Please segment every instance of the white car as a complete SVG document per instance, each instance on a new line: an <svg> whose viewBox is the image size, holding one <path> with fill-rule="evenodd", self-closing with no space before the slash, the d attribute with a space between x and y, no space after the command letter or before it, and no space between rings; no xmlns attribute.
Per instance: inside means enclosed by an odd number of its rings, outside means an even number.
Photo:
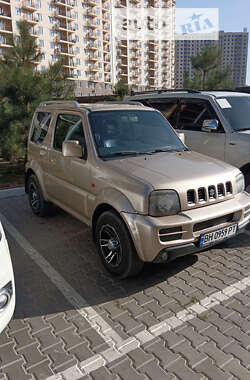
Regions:
<svg viewBox="0 0 250 380"><path fill-rule="evenodd" d="M13 271L11 259L8 245L3 228L0 221L0 334L7 325L11 319L14 312L15 304L15 288Z"/></svg>

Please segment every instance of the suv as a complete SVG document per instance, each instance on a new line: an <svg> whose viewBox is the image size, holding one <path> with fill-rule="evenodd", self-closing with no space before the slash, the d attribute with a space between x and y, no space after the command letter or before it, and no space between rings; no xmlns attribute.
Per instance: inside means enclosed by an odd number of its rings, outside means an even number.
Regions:
<svg viewBox="0 0 250 380"><path fill-rule="evenodd" d="M230 91L208 91L186 90L161 90L159 91L142 93L128 97L125 99L139 101L145 105L155 108L161 111L166 118L177 131L184 133L187 146L193 150L224 161L239 168L243 173L245 178L246 190L250 193L250 154L249 150L250 140L250 95L248 94Z"/></svg>
<svg viewBox="0 0 250 380"><path fill-rule="evenodd" d="M103 264L111 272L122 278L137 274L142 268L144 262L167 262L177 257L196 252L234 235L250 221L250 195L244 192L244 177L238 169L227 164L188 150L160 112L148 107L135 104L79 104L75 102L54 102L41 103L34 115L29 135L25 186L32 211L38 216L46 216L50 203L54 203L90 226Z"/></svg>

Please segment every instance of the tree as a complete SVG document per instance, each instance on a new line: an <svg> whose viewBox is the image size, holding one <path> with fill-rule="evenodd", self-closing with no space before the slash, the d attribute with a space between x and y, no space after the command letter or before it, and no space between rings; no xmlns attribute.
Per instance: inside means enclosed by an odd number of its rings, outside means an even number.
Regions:
<svg viewBox="0 0 250 380"><path fill-rule="evenodd" d="M41 52L37 47L34 37L30 33L27 21L19 21L17 24L20 36L13 36L12 43L13 47L9 49L0 61L0 140L2 155L7 159L12 161L23 155L24 155L27 137L31 119L36 106L42 101L58 97L62 99L73 97L73 81L66 81L67 75L64 66L64 62L59 59L55 64L51 64L47 70L43 72L37 71L36 68L41 57Z"/></svg>
<svg viewBox="0 0 250 380"><path fill-rule="evenodd" d="M125 79L122 78L115 84L113 93L120 99L122 100L124 96L128 95L129 93L129 87Z"/></svg>
<svg viewBox="0 0 250 380"><path fill-rule="evenodd" d="M194 57L191 57L192 66L194 70L194 76L191 80L187 72L184 76L184 87L189 88L200 89L204 90L215 89L226 89L224 88L233 89L233 84L231 78L231 71L229 67L225 69L221 69L221 52L218 48L210 46L206 46L201 52L201 53Z"/></svg>

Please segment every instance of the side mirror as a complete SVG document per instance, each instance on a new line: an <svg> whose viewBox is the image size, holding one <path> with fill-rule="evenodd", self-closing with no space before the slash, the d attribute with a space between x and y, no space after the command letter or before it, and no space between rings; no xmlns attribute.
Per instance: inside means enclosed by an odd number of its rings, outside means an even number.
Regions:
<svg viewBox="0 0 250 380"><path fill-rule="evenodd" d="M66 157L75 157L79 158L83 157L84 154L82 146L78 143L80 142L76 140L68 140L63 142L62 151L63 156Z"/></svg>
<svg viewBox="0 0 250 380"><path fill-rule="evenodd" d="M182 142L185 146L185 137L184 133L177 133L177 134L179 138Z"/></svg>
<svg viewBox="0 0 250 380"><path fill-rule="evenodd" d="M203 123L202 127L202 131L207 132L216 132L218 130L218 126L219 124L218 120L214 119L210 119L212 120L204 120Z"/></svg>

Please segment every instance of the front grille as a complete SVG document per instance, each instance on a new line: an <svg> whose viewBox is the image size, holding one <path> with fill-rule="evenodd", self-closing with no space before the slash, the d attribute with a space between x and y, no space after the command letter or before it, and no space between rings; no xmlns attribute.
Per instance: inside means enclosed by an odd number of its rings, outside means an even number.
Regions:
<svg viewBox="0 0 250 380"><path fill-rule="evenodd" d="M182 239L182 227L171 227L173 228L169 228L161 229L159 232L159 238L161 242L166 242L173 241L177 240Z"/></svg>
<svg viewBox="0 0 250 380"><path fill-rule="evenodd" d="M197 189L190 189L188 190L186 195L187 199L187 203L189 206L193 206L198 205L204 203L208 203L214 201L220 201L226 197L231 196L232 194L232 184L233 183L229 182L224 183L221 183L217 185L211 185L207 187L201 187Z"/></svg>
<svg viewBox="0 0 250 380"><path fill-rule="evenodd" d="M188 190L187 195L187 203L190 204L194 204L195 202L195 191L193 190Z"/></svg>
<svg viewBox="0 0 250 380"><path fill-rule="evenodd" d="M199 202L203 202L206 201L206 189L204 188L199 188L198 191L198 198Z"/></svg>
<svg viewBox="0 0 250 380"><path fill-rule="evenodd" d="M204 230L208 228L214 227L227 223L235 221L235 217L234 219L235 214L233 213L226 215L221 217L198 223L195 224L193 228L194 233L195 232Z"/></svg>

